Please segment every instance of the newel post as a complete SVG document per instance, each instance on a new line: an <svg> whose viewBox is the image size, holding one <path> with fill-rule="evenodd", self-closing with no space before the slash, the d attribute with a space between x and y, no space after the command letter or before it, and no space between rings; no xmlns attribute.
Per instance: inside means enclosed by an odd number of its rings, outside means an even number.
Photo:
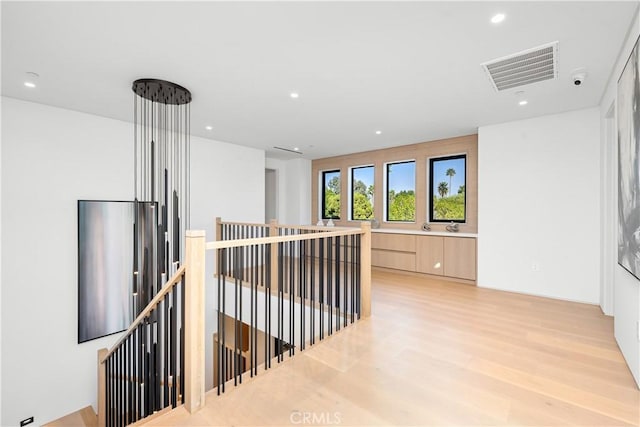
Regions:
<svg viewBox="0 0 640 427"><path fill-rule="evenodd" d="M271 243L270 254L270 267L271 289L276 288L278 283L278 243ZM278 223L276 219L271 219L269 225L269 237L274 237L278 236Z"/></svg>
<svg viewBox="0 0 640 427"><path fill-rule="evenodd" d="M222 221L221 217L216 217L215 220L215 241L221 241L222 239Z"/></svg>
<svg viewBox="0 0 640 427"><path fill-rule="evenodd" d="M361 280L361 317L370 317L371 313L371 222L361 222L361 228L363 232L361 237L360 256L361 272L360 276Z"/></svg>
<svg viewBox="0 0 640 427"><path fill-rule="evenodd" d="M106 427L106 365L102 361L108 352L106 348L102 349L98 350L97 355L98 382L97 383L98 388L97 393L97 405L98 427Z"/></svg>
<svg viewBox="0 0 640 427"><path fill-rule="evenodd" d="M205 232L201 230L186 230L185 268L185 286L184 290L185 308L185 355L184 374L185 394L183 398L185 409L190 413L195 412L204 406L205 402L205 245Z"/></svg>

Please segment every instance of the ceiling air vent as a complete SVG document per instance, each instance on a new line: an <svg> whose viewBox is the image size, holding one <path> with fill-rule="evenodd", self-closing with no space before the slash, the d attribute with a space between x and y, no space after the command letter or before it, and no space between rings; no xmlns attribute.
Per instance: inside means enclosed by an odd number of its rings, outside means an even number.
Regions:
<svg viewBox="0 0 640 427"><path fill-rule="evenodd" d="M498 92L546 80L555 79L557 76L557 61L558 41L530 49L514 54L486 62L481 64L483 68L487 73L493 85L494 89Z"/></svg>
<svg viewBox="0 0 640 427"><path fill-rule="evenodd" d="M303 153L296 148L292 149L285 148L276 146L275 146L272 148L279 150L295 154L302 155Z"/></svg>

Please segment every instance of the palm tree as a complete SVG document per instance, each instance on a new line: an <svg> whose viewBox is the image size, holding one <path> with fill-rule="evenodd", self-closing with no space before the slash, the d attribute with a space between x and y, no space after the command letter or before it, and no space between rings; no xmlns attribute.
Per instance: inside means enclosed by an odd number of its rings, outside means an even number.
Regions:
<svg viewBox="0 0 640 427"><path fill-rule="evenodd" d="M452 187L452 183L451 182L452 178L456 173L455 169L451 168L449 168L446 172L446 174L445 175L449 177L449 189L453 188Z"/></svg>
<svg viewBox="0 0 640 427"><path fill-rule="evenodd" d="M438 186L438 193L439 193L441 198L447 195L449 188L447 183L445 182L440 182Z"/></svg>

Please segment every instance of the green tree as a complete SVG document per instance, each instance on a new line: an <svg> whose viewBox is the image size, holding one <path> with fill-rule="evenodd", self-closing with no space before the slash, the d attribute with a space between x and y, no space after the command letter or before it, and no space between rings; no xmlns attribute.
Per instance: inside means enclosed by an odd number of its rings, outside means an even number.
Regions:
<svg viewBox="0 0 640 427"><path fill-rule="evenodd" d="M449 188L447 183L443 181L444 182L440 182L438 186L438 193L439 193L441 198L448 194Z"/></svg>
<svg viewBox="0 0 640 427"><path fill-rule="evenodd" d="M370 201L367 196L361 193L354 193L353 206L353 211L352 215L354 220L367 220L373 218L373 207Z"/></svg>
<svg viewBox="0 0 640 427"><path fill-rule="evenodd" d="M396 194L393 190L389 190L389 204L388 219L392 221L415 221L415 194L413 190L406 191L404 190Z"/></svg>
<svg viewBox="0 0 640 427"><path fill-rule="evenodd" d="M366 184L360 180L356 180L353 185L353 205L352 220L367 220L373 218L373 185L371 185L367 188Z"/></svg>
<svg viewBox="0 0 640 427"><path fill-rule="evenodd" d="M374 193L374 186L373 184L369 186L367 190L367 195L371 201L373 201Z"/></svg>
<svg viewBox="0 0 640 427"><path fill-rule="evenodd" d="M449 192L452 188L452 178L456 173L455 169L451 168L450 168L446 171L445 175L449 177L449 188L448 186Z"/></svg>
<svg viewBox="0 0 640 427"><path fill-rule="evenodd" d="M340 215L340 194L337 194L332 190L328 188L325 191L325 207L324 218L328 218L339 219Z"/></svg>
<svg viewBox="0 0 640 427"><path fill-rule="evenodd" d="M461 185L458 190L458 194L464 194L466 190L466 185Z"/></svg>
<svg viewBox="0 0 640 427"><path fill-rule="evenodd" d="M331 178L327 184L328 189L332 191L335 195L340 195L341 189L340 180L339 176L335 176Z"/></svg>
<svg viewBox="0 0 640 427"><path fill-rule="evenodd" d="M353 190L354 194L356 193L361 194L367 196L367 188L365 184L360 180L356 180L353 186Z"/></svg>
<svg viewBox="0 0 640 427"><path fill-rule="evenodd" d="M453 196L438 198L434 196L434 219L455 220L465 220L465 215L464 194L458 194Z"/></svg>

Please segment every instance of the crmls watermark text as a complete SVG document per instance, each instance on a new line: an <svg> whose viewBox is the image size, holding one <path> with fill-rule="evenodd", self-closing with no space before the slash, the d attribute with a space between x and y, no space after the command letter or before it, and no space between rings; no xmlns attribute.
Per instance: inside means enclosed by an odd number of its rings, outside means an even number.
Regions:
<svg viewBox="0 0 640 427"><path fill-rule="evenodd" d="M340 412L323 412L301 411L295 411L290 414L290 423L296 425L340 425L342 420Z"/></svg>

